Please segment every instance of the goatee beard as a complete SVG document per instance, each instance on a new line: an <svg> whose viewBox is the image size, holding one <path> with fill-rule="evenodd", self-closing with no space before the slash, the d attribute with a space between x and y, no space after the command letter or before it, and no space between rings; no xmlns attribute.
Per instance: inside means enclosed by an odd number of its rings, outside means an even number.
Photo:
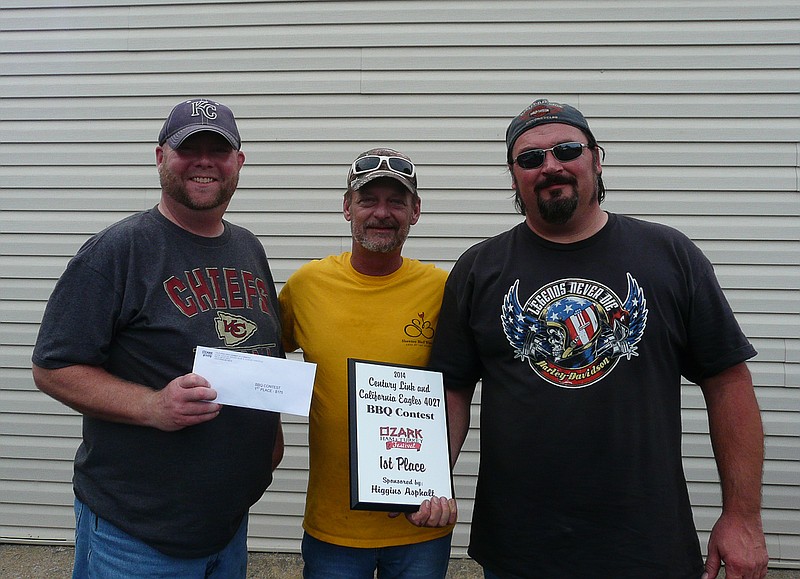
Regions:
<svg viewBox="0 0 800 579"><path fill-rule="evenodd" d="M564 177L550 177L537 184L536 189L537 195L536 197L538 210L542 219L548 223L560 225L566 223L572 216L575 212L578 206L579 198L577 190L577 184L574 180ZM540 193L541 189L558 185L563 185L565 191L557 197L546 201Z"/></svg>
<svg viewBox="0 0 800 579"><path fill-rule="evenodd" d="M577 197L571 196L569 197L546 201L539 197L537 199L537 203L540 215L547 222L553 224L564 224L571 218L578 206L578 201Z"/></svg>

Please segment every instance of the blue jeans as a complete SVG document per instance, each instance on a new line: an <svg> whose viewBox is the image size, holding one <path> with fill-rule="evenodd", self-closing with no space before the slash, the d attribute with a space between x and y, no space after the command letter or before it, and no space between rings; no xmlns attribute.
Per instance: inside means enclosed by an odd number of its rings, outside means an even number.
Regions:
<svg viewBox="0 0 800 579"><path fill-rule="evenodd" d="M444 579L448 569L452 533L438 539L407 545L376 548L357 548L340 546L321 541L305 533L302 540L302 555L304 560L303 579L372 579L377 568L377 579Z"/></svg>
<svg viewBox="0 0 800 579"><path fill-rule="evenodd" d="M247 526L248 519L246 515L236 534L224 549L207 557L185 559L166 555L138 539L133 537L94 513L83 503L75 498L76 531L75 560L72 579L102 578L181 579L217 578L222 579L245 579L247 568Z"/></svg>

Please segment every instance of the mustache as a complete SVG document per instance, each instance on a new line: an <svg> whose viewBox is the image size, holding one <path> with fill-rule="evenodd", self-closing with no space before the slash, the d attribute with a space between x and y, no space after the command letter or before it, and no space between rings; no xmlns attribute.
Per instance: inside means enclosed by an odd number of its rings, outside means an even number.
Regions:
<svg viewBox="0 0 800 579"><path fill-rule="evenodd" d="M396 228L397 226L395 222L389 218L385 220L377 220L365 223L364 228Z"/></svg>
<svg viewBox="0 0 800 579"><path fill-rule="evenodd" d="M577 182L576 179L566 175L548 175L535 185L535 191L538 192L545 188L546 188L558 185L564 185L577 186Z"/></svg>

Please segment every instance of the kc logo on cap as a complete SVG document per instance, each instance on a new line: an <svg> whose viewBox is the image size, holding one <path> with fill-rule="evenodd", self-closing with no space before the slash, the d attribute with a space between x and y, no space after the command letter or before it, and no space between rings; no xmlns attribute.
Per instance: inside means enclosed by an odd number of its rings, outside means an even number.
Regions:
<svg viewBox="0 0 800 579"><path fill-rule="evenodd" d="M192 106L192 111L191 116L197 116L204 115L207 119L212 120L217 118L217 105L209 101L203 100L197 101L190 101Z"/></svg>
<svg viewBox="0 0 800 579"><path fill-rule="evenodd" d="M178 103L172 110L165 122L159 136L159 146L167 142L172 149L179 148L183 141L189 136L202 131L211 131L222 135L234 149L239 150L241 146L241 140L233 113L227 106L209 99L197 98Z"/></svg>

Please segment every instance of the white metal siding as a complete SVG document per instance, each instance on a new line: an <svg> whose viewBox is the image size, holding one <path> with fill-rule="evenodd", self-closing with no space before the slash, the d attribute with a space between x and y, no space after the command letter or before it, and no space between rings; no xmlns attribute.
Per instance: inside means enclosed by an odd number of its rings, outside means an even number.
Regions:
<svg viewBox="0 0 800 579"><path fill-rule="evenodd" d="M303 262L349 248L349 229L340 214L346 167L359 151L380 144L398 147L417 161L424 212L407 245L407 254L449 268L465 248L516 223L505 162L503 135L509 119L538 96L578 105L606 149L607 209L673 225L690 235L710 256L741 323L760 352L751 365L767 433L763 519L773 566L800 566L800 147L800 7L795 0L617 1L203 1L147 2L100 1L5 0L0 11L0 504L0 540L71 541L71 460L80 435L80 417L35 389L30 374L30 355L46 299L67 261L89 235L131 213L155 205L159 192L152 148L165 114L177 100L204 95L228 103L238 116L247 160L228 218L253 230L264 243L279 285ZM298 552L307 465L306 421L286 418L286 456L270 489L253 510L249 541L252 549ZM684 455L697 524L704 542L719 511L720 498L702 397L697 386L684 385ZM466 552L479 432L473 428L455 473L462 516L453 542L456 556Z"/></svg>

